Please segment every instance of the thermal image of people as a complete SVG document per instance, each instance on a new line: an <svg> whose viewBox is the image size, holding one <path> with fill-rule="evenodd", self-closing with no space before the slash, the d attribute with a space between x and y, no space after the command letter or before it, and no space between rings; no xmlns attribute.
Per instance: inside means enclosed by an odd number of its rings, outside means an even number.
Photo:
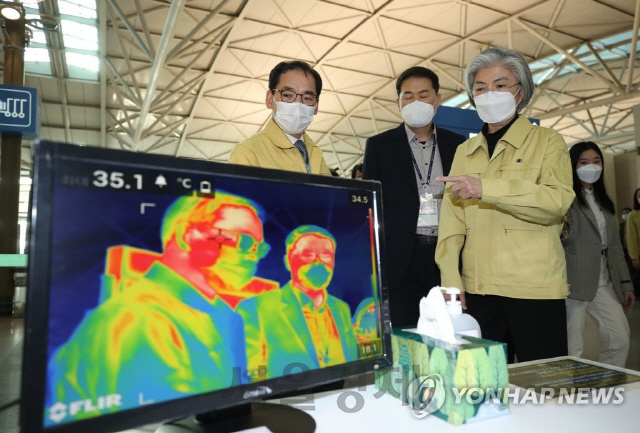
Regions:
<svg viewBox="0 0 640 433"><path fill-rule="evenodd" d="M380 338L377 324L378 322L374 297L369 297L362 300L359 304L353 316L353 324L354 330L358 343L361 344L371 343Z"/></svg>
<svg viewBox="0 0 640 433"><path fill-rule="evenodd" d="M222 192L217 192L215 199L201 198L180 198L166 211L161 233L163 245L167 246L175 232L180 234L176 239L190 239L174 245L181 249L183 255L190 251L188 263L192 263L195 270L192 278L206 280L205 286L209 286L226 302L234 309L240 300L260 293L278 288L278 282L255 277L259 261L269 252L270 246L263 240L263 225L264 213L260 206L254 202L244 198ZM105 300L124 289L143 275L155 261L159 260L160 254L127 246L120 246L111 247L108 252L102 286L101 301ZM184 265L176 263L185 272L191 272Z"/></svg>
<svg viewBox="0 0 640 433"><path fill-rule="evenodd" d="M267 292L240 302L237 310L244 318L247 350L248 371L251 380L260 380L290 374L300 370L321 368L358 359L357 342L353 329L349 305L326 291L331 282L335 265L336 240L330 232L318 226L304 225L293 230L286 238L285 266L292 279L280 289Z"/></svg>
<svg viewBox="0 0 640 433"><path fill-rule="evenodd" d="M93 401L107 395L118 395L120 400L119 409L210 391L248 382L242 318L232 310L239 300L260 292L277 288L277 283L268 284L254 277L259 260L267 254L269 247L263 240L262 209L254 202L239 196L217 191L214 198L180 197L165 212L161 230L163 251L159 253L119 246L108 251L107 266L103 280L100 305L88 311L67 342L55 352L49 364L49 399L51 403L88 399ZM77 418L95 416L86 412L77 414Z"/></svg>

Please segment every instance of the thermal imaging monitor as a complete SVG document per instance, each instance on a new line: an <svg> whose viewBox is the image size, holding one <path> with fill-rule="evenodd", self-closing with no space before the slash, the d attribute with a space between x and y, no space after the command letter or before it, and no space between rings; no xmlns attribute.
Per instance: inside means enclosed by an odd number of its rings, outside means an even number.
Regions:
<svg viewBox="0 0 640 433"><path fill-rule="evenodd" d="M23 432L108 432L198 415L201 431L207 431L207 415L305 389L390 365L390 325L384 284L380 184L368 182L40 141L35 147L32 195L21 419ZM271 408L285 405L263 404Z"/></svg>

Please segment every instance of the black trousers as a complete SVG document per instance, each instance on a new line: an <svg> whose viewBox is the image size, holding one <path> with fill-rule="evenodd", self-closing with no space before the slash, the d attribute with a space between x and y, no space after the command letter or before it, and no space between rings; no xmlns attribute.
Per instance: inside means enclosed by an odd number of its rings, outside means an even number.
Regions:
<svg viewBox="0 0 640 433"><path fill-rule="evenodd" d="M636 270L631 265L630 270L630 274L632 279L632 283L634 288L634 292L636 297L640 297L640 270Z"/></svg>
<svg viewBox="0 0 640 433"><path fill-rule="evenodd" d="M419 316L419 303L422 298L426 296L431 288L440 285L440 272L435 262L435 243L430 244L415 242L411 259L405 276L400 286L389 289L389 300L391 321L394 327L400 327L409 326L416 327Z"/></svg>
<svg viewBox="0 0 640 433"><path fill-rule="evenodd" d="M466 294L467 313L473 316L479 323L483 338L506 343L508 351L508 362L513 363L516 357L518 362L522 362L568 355L566 313L564 299L541 300L535 299L520 299L491 295Z"/></svg>

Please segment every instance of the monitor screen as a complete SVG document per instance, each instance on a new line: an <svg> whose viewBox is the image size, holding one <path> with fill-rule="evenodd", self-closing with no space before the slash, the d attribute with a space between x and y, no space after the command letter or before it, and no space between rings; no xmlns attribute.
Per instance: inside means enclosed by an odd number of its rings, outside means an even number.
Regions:
<svg viewBox="0 0 640 433"><path fill-rule="evenodd" d="M21 418L24 431L114 431L275 396L390 365L390 328L381 262L382 234L380 185L376 183L46 142L39 142L35 147Z"/></svg>

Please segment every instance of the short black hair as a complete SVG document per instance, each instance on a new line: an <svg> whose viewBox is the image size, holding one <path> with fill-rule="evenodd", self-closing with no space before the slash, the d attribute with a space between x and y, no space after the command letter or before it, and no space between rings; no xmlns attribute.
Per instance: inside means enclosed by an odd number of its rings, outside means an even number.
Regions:
<svg viewBox="0 0 640 433"><path fill-rule="evenodd" d="M351 178L354 179L356 178L356 174L359 170L362 174L363 168L363 163L359 163L359 164L354 165L351 172Z"/></svg>
<svg viewBox="0 0 640 433"><path fill-rule="evenodd" d="M300 70L304 72L306 76L310 75L314 78L316 91L316 96L319 97L322 89L322 80L318 72L312 68L306 62L300 61L287 61L285 62L281 62L272 69L269 76L269 90L274 90L279 83L281 75L292 70Z"/></svg>
<svg viewBox="0 0 640 433"><path fill-rule="evenodd" d="M419 66L415 66L408 69L401 73L396 82L396 87L398 97L401 91L401 86L404 81L410 78L416 77L429 79L431 82L436 94L439 92L439 79L436 73L429 69L424 67Z"/></svg>

